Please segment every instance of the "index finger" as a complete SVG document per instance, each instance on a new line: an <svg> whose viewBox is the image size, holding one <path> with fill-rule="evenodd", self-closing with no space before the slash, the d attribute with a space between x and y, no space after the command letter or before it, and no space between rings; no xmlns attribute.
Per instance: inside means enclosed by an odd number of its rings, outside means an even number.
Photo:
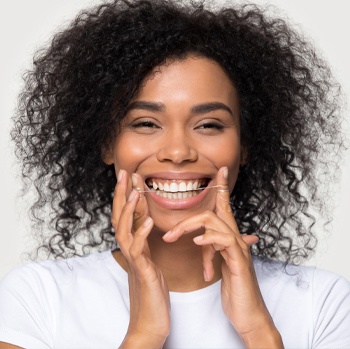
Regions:
<svg viewBox="0 0 350 349"><path fill-rule="evenodd" d="M217 216L225 222L235 233L239 234L239 230L236 222L234 218L231 206L230 199L230 191L228 183L228 167L221 167L217 174L217 185L218 187L216 197L216 209L215 209Z"/></svg>
<svg viewBox="0 0 350 349"><path fill-rule="evenodd" d="M120 169L118 173L117 184L114 191L112 208L111 221L114 228L115 230L117 226L118 225L121 213L124 206L126 202L126 198L131 189L130 182L128 179L128 176L125 170L121 169Z"/></svg>
<svg viewBox="0 0 350 349"><path fill-rule="evenodd" d="M140 199L139 199L136 207L134 213L134 229L137 230L144 221L148 218L149 214L148 206L146 197L147 191L143 179L139 174L135 173L132 174L132 179L133 189L134 189L140 192Z"/></svg>

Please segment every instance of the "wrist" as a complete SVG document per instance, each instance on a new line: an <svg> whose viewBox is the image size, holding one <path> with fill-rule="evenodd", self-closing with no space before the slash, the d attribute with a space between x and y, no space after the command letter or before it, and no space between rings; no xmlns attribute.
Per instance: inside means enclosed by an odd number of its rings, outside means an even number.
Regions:
<svg viewBox="0 0 350 349"><path fill-rule="evenodd" d="M163 346L166 339L167 338L154 337L154 338L148 335L147 336L140 334L135 334L137 333L133 334L127 334L124 339L122 343L119 347L119 349L146 349L144 348L151 349L161 349Z"/></svg>
<svg viewBox="0 0 350 349"><path fill-rule="evenodd" d="M282 338L279 332L276 327L272 324L273 325L263 326L256 330L245 334L240 336L246 348L257 349L257 348L262 349L284 349Z"/></svg>

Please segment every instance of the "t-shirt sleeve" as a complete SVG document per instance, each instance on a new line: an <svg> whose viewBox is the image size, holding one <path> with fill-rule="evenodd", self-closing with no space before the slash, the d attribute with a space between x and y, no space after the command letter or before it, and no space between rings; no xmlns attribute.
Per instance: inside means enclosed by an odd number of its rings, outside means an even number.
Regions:
<svg viewBox="0 0 350 349"><path fill-rule="evenodd" d="M0 283L0 341L28 349L44 349L53 347L51 330L53 327L53 316L49 314L50 310L50 304L48 295L44 293L43 283L45 283L38 267L33 263L30 265L21 267L12 271L3 278Z"/></svg>
<svg viewBox="0 0 350 349"><path fill-rule="evenodd" d="M316 269L313 282L313 296L314 336L312 348L350 348L350 282L339 276L329 272Z"/></svg>

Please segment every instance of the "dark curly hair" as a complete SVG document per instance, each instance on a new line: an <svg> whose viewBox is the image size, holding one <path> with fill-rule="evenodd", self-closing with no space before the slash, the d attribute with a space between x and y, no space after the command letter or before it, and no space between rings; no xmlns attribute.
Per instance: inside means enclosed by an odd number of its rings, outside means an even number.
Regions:
<svg viewBox="0 0 350 349"><path fill-rule="evenodd" d="M248 151L248 163L240 168L238 179L231 198L234 212L241 234L258 234L260 241L252 248L253 255L297 263L310 255L316 246L315 227L315 215L324 212L326 197L322 189L334 171L342 146L341 126L339 108L340 87L332 78L329 68L315 53L314 49L282 20L269 17L267 11L250 4L218 9L203 2L187 2L164 0L115 0L81 13L68 28L55 35L50 46L35 55L33 70L25 75L26 84L21 96L12 137L16 144L16 153L23 164L22 172L26 189L34 185L38 196L31 210L40 244L36 252L36 257L42 250L56 258L89 253L93 250L113 249L116 245L110 221L112 194L116 181L114 167L103 163L101 152L114 141L130 100L148 73L167 59L182 59L191 54L209 58L219 63L232 80L239 94L241 110L240 116L242 140ZM43 231L44 222L49 223L51 230Z"/></svg>

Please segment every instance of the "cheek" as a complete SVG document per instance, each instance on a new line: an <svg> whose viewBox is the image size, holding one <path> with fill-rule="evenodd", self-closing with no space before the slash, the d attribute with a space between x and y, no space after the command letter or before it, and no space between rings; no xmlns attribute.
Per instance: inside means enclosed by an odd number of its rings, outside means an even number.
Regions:
<svg viewBox="0 0 350 349"><path fill-rule="evenodd" d="M227 166L229 171L229 183L230 187L233 187L237 177L240 165L241 157L241 148L239 138L235 135L231 137L224 138L212 144L208 144L201 149L206 149L205 156L213 162L218 169L224 166Z"/></svg>
<svg viewBox="0 0 350 349"><path fill-rule="evenodd" d="M151 155L149 143L143 142L140 138L136 139L133 137L119 137L114 147L113 155L116 172L120 169L124 169L130 174L137 171L136 170L141 162Z"/></svg>

